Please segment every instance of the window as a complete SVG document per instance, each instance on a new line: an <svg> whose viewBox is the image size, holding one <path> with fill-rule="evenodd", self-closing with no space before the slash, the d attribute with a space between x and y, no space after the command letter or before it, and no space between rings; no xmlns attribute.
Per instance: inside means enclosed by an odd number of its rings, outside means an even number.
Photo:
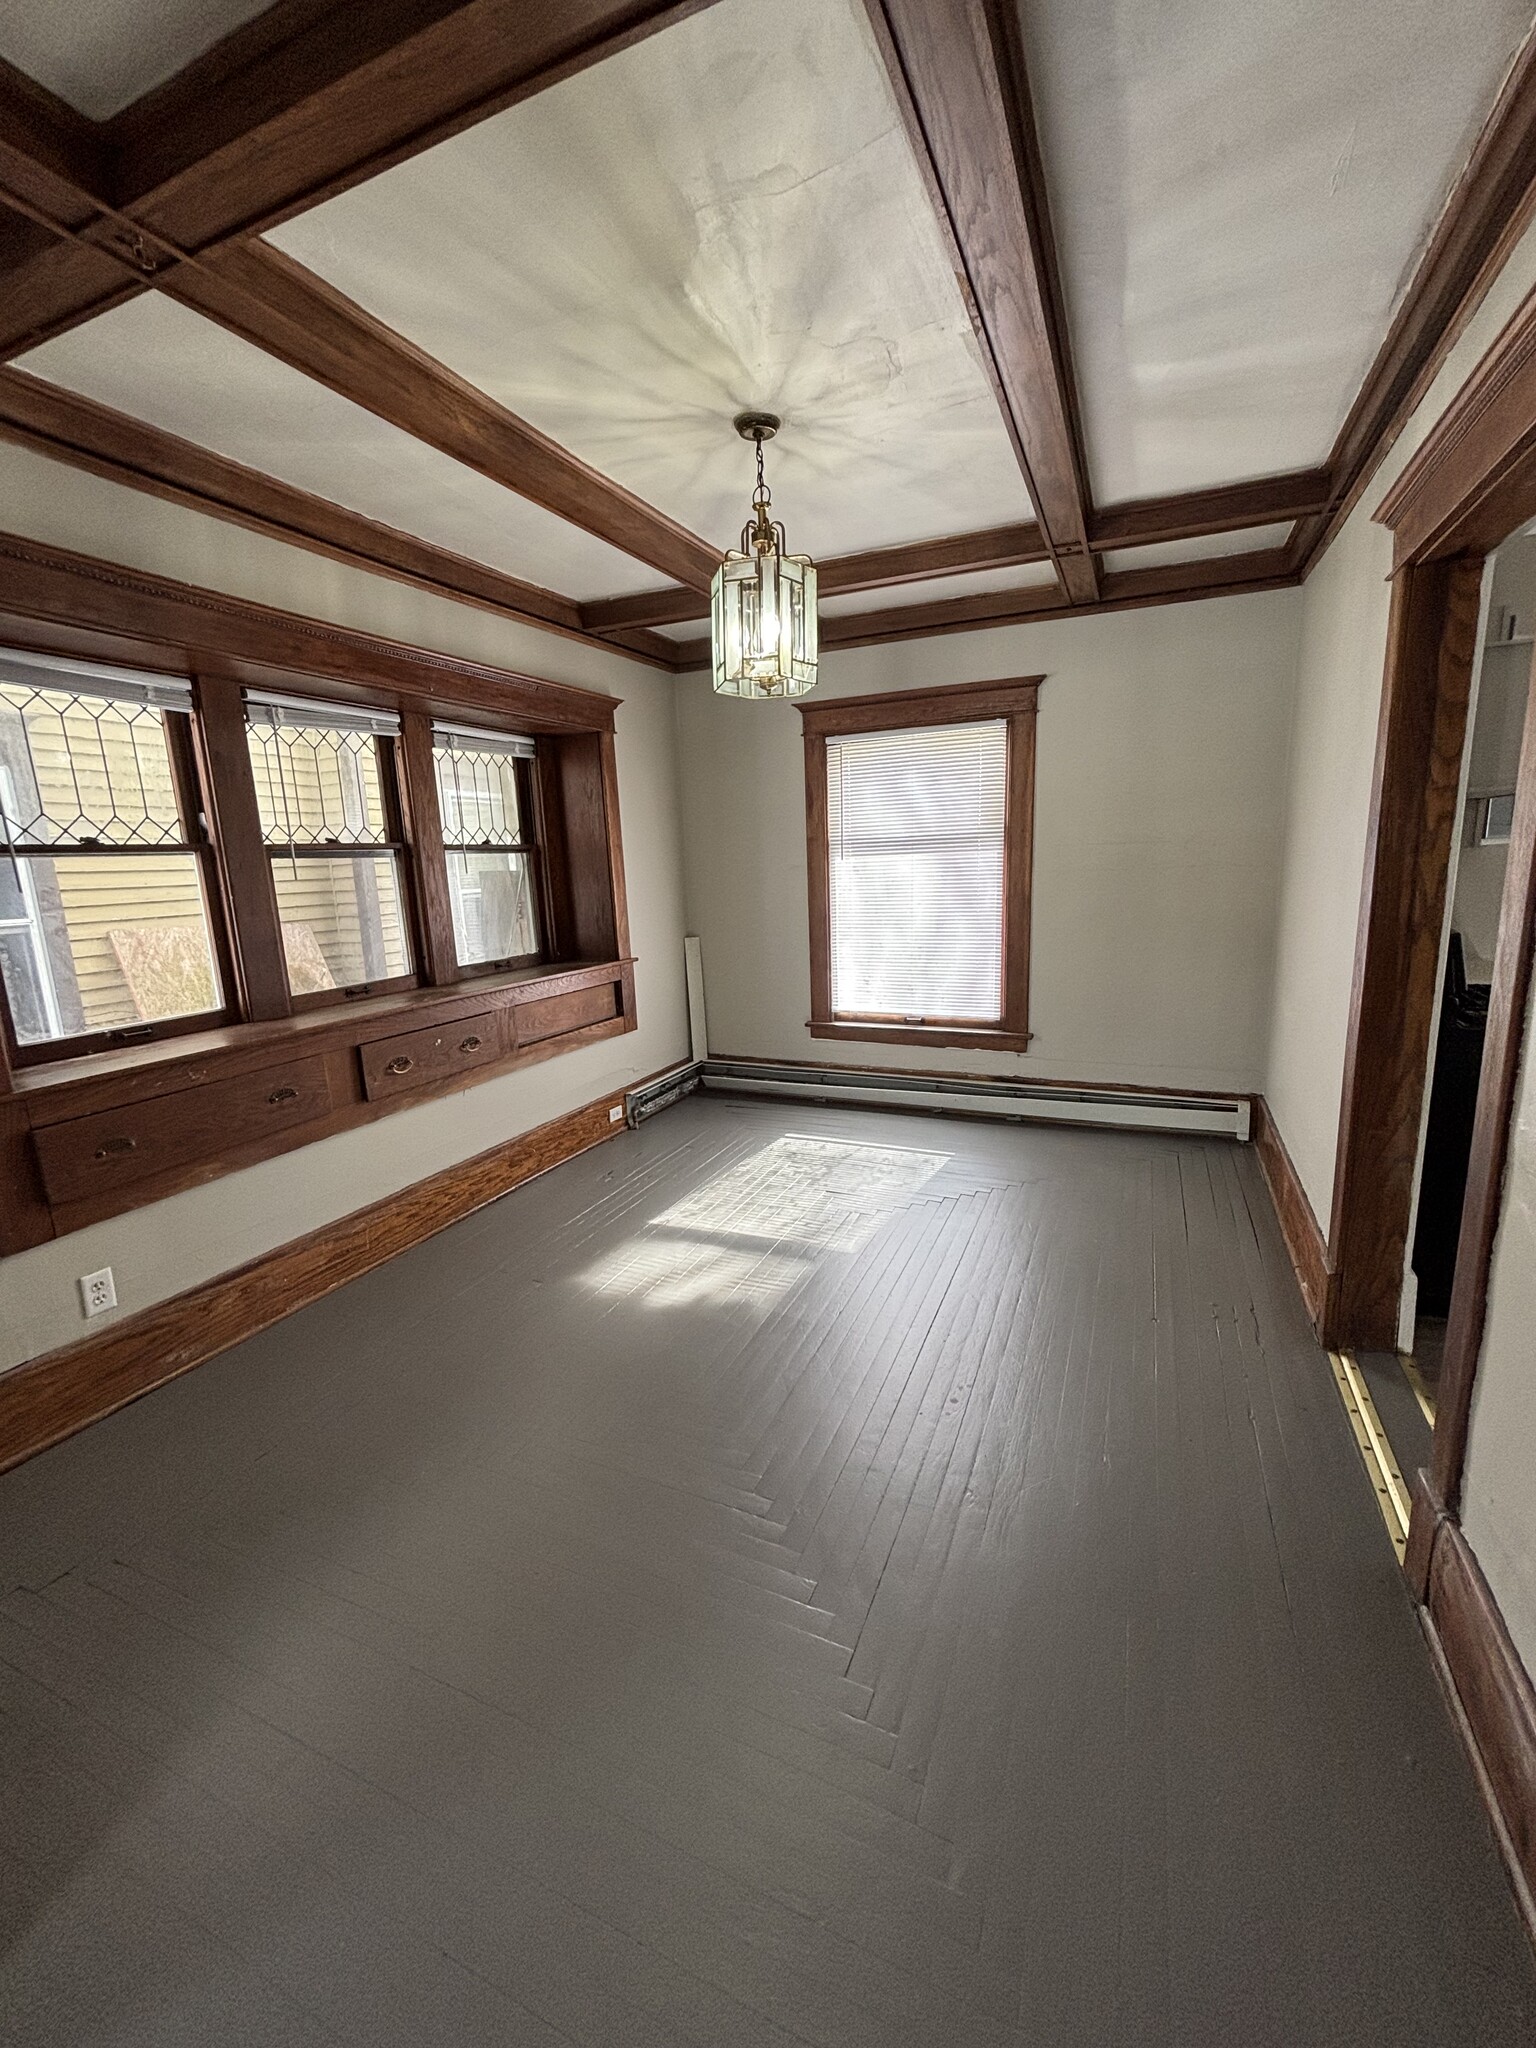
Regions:
<svg viewBox="0 0 1536 2048"><path fill-rule="evenodd" d="M403 851L391 779L384 774L380 751L400 730L395 715L248 692L246 699L248 739L263 839L269 853L290 990L296 1003L321 1003L339 991L361 992L403 983L412 975L412 959L400 865Z"/></svg>
<svg viewBox="0 0 1536 2048"><path fill-rule="evenodd" d="M474 728L440 723L433 726L433 757L439 813L447 865L457 963L466 967L508 967L538 960L541 950L529 767L535 750L529 740Z"/></svg>
<svg viewBox="0 0 1536 2048"><path fill-rule="evenodd" d="M585 1012L569 1029L633 1028L633 993L618 837L611 700L506 674L498 687L506 708L464 710L485 725L452 722L457 671L435 657L424 674L390 675L405 658L373 643L382 673L333 700L323 677L287 685L280 658L259 661L274 687L253 688L219 668L187 678L42 651L0 649L0 1093L12 1069L55 1061L61 1088L134 1072L123 1043L202 1033L181 1048L203 1078L232 1061L245 1072L256 1038L210 1026L273 1026L298 1011L342 1010L358 994L393 998L361 1009L359 1045L397 1008L421 1029L472 975L488 1010L533 1005L541 969L564 962L561 1019ZM533 1009L496 1036L515 1058L549 1017ZM537 740L493 727L498 715L534 726ZM79 1059L113 1053L87 1071Z"/></svg>
<svg viewBox="0 0 1536 2048"><path fill-rule="evenodd" d="M191 690L187 682L46 657L0 652L0 962L11 1041L19 1061L215 1021L225 1007L207 868L210 852L202 833L190 736Z"/></svg>
<svg viewBox="0 0 1536 2048"><path fill-rule="evenodd" d="M1027 1045L1029 910L1036 682L1021 682L860 698L802 708L806 739L813 1035L1018 1048Z"/></svg>
<svg viewBox="0 0 1536 2048"><path fill-rule="evenodd" d="M1512 836L1515 797L1513 791L1491 795L1481 800L1478 806L1478 843L1484 845L1508 844Z"/></svg>

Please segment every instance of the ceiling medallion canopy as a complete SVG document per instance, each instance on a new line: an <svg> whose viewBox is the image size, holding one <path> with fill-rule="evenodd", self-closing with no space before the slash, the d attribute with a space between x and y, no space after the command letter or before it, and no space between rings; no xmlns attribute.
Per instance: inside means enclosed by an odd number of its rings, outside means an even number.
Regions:
<svg viewBox="0 0 1536 2048"><path fill-rule="evenodd" d="M742 530L740 549L728 552L714 577L711 596L713 685L716 692L750 698L785 698L803 695L816 686L818 661L817 570L808 556L788 554L783 525L770 518L771 498L764 476L763 444L777 432L781 421L773 414L745 412L734 420L737 433L756 444L757 482L752 501L754 516Z"/></svg>

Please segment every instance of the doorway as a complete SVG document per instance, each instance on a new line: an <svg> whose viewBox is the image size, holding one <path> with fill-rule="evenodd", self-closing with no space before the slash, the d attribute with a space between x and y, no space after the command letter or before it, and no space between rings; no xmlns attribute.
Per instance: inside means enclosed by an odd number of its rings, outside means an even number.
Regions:
<svg viewBox="0 0 1536 2048"><path fill-rule="evenodd" d="M1490 558L1466 739L1457 825L1450 852L1441 977L1411 1253L1413 1298L1411 1339L1403 1367L1429 1423L1433 1426L1454 1284L1498 941L1536 629L1536 532L1523 529L1504 542Z"/></svg>

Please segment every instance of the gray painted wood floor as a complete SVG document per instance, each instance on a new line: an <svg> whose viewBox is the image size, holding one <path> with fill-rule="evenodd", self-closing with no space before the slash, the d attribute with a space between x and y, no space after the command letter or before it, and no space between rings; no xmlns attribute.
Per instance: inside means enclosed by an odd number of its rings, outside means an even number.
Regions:
<svg viewBox="0 0 1536 2048"><path fill-rule="evenodd" d="M5 2040L19 2044L716 2044L879 2048L1526 2043L1536 2039L1536 1971L1327 1370L1308 1335L1251 1154L1230 1146L692 1099L0 1481L0 1902Z"/></svg>

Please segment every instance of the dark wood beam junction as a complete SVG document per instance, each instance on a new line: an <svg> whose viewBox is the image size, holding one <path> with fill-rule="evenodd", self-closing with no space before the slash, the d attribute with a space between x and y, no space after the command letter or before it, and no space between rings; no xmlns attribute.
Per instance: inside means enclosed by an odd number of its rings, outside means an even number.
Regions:
<svg viewBox="0 0 1536 2048"><path fill-rule="evenodd" d="M1293 521L1324 508L1329 502L1329 473L1315 469L1108 507L1092 517L1095 550L1127 549ZM1050 560L1038 526L1028 523L826 559L818 565L819 593L826 597ZM708 602L695 590L675 588L583 604L582 624L593 633L611 637L618 629L683 623L709 617Z"/></svg>
<svg viewBox="0 0 1536 2048"><path fill-rule="evenodd" d="M586 465L274 250L243 237L703 5L642 6L567 0L532 11L501 0L379 8L367 34L340 33L355 10L318 10L302 3L277 12L297 33L239 64L219 45L224 80L174 81L155 96L161 117L141 132L123 115L117 150L89 158L78 133L12 80L0 99L0 198L53 243L9 273L0 328L0 355L13 355L146 287L161 289L346 397L621 550L682 581L707 588L719 551ZM160 181L141 191L151 161ZM389 22L395 40L379 45Z"/></svg>
<svg viewBox="0 0 1536 2048"><path fill-rule="evenodd" d="M389 0L370 6L323 0L282 0L105 124L89 123L16 73L0 81L0 134L103 203L92 236L132 249L135 228L151 229L174 246L200 253L236 235L256 234L712 4L712 0L522 0ZM17 272L0 321L0 354L11 354L102 310L123 293L121 276L90 253L54 248Z"/></svg>
<svg viewBox="0 0 1536 2048"><path fill-rule="evenodd" d="M1284 547L1216 557L1192 563L1104 574L1100 596L1090 603L1072 604L1056 586L1035 586L821 619L820 644L826 650L985 628L1024 624L1290 587L1299 581ZM674 643L679 672L695 671L709 666L709 643L706 639Z"/></svg>

